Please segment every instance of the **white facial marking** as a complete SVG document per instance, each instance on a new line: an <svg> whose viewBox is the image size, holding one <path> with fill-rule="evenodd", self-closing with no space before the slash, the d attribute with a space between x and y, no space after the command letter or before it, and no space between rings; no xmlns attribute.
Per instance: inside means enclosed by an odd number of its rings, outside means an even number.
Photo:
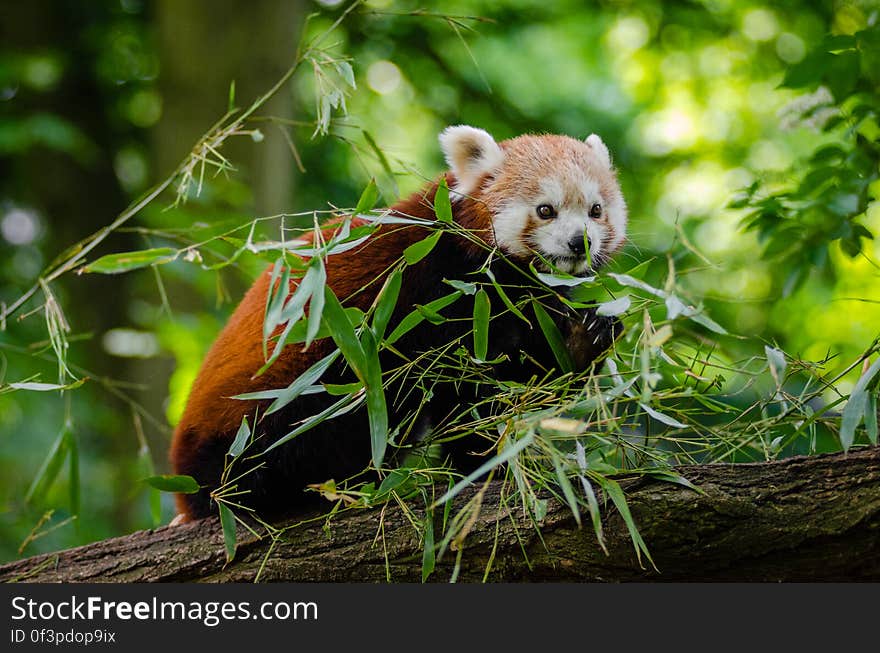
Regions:
<svg viewBox="0 0 880 653"><path fill-rule="evenodd" d="M589 176L582 168L574 166L562 166L558 172L565 177L551 177L540 182L541 194L535 204L549 204L557 210L557 218L540 222L534 231L531 245L559 269L567 273L580 274L586 272L589 268L587 257L583 256L572 250L571 241L587 238L590 251L590 261L595 261L601 252L607 237L606 227L589 216L592 205L604 203L597 181ZM570 188L567 196L565 188Z"/></svg>
<svg viewBox="0 0 880 653"><path fill-rule="evenodd" d="M496 213L493 223L493 228L496 245L506 252L511 254L525 256L530 253L528 244L523 241L523 235L534 207L519 200L510 200L506 206Z"/></svg>

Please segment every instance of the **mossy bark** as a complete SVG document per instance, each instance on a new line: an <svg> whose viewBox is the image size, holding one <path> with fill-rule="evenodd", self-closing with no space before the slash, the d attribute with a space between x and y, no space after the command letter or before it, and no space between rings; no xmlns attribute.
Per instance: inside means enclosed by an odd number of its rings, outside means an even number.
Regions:
<svg viewBox="0 0 880 653"><path fill-rule="evenodd" d="M566 505L551 500L539 532L519 508L498 509L501 486L496 482L486 486L481 511L463 544L458 581L551 581L807 581L880 580L880 447L846 454L803 457L768 463L680 467L678 471L702 491L646 478L622 482L630 507L654 561L638 561L624 522L610 503L603 508L603 524L608 554L603 551L589 525L579 528ZM0 581L81 582L146 582L179 581L221 582L284 581L421 581L422 566L422 535L399 507L354 511L290 528L274 543L241 530L236 560L226 565L222 534L216 519L137 533L57 553L32 557L0 567ZM455 564L456 552L447 551L430 580L448 581ZM475 489L459 499L466 502Z"/></svg>

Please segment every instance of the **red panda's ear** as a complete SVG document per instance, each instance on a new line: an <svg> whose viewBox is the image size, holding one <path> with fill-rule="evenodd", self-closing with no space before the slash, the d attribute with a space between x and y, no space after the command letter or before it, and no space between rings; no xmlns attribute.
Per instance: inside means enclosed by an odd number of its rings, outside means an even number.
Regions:
<svg viewBox="0 0 880 653"><path fill-rule="evenodd" d="M483 130L464 125L447 127L438 137L447 162L457 180L454 190L461 194L467 194L474 190L479 179L484 175L495 171L502 164L504 153L489 133Z"/></svg>
<svg viewBox="0 0 880 653"><path fill-rule="evenodd" d="M607 147L599 136L595 134L590 134L585 140L586 144L591 147L603 163L610 168L612 164L611 161L611 157Z"/></svg>

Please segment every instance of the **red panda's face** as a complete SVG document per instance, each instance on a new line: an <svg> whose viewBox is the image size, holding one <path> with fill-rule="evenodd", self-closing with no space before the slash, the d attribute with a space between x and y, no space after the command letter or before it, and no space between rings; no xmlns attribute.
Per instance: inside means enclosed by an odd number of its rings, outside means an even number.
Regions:
<svg viewBox="0 0 880 653"><path fill-rule="evenodd" d="M559 270L576 275L583 275L605 263L622 244L626 233L627 211L607 149L599 137L593 134L584 141L562 136L523 136L497 144L488 133L471 127L457 126L446 129L441 136L441 144L458 182L452 191L482 201L493 217L492 232L497 246L513 258L534 261L537 267L547 267L541 260L548 261Z"/></svg>

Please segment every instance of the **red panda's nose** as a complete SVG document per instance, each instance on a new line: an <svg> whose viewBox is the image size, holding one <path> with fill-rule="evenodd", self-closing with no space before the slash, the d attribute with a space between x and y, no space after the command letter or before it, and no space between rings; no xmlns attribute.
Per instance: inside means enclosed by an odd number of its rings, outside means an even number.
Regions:
<svg viewBox="0 0 880 653"><path fill-rule="evenodd" d="M575 254L581 256L586 253L586 248L591 245L590 239L582 234L578 234L568 241L568 248Z"/></svg>

